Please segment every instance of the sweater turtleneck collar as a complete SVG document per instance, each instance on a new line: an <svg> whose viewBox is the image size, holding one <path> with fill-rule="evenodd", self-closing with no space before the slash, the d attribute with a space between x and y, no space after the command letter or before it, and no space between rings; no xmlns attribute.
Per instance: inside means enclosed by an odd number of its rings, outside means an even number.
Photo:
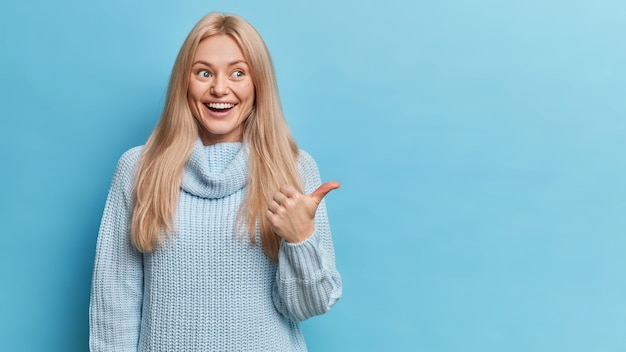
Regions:
<svg viewBox="0 0 626 352"><path fill-rule="evenodd" d="M247 148L240 142L220 143L208 146L204 146L199 138L195 143L193 150L189 159L185 166L181 184L181 188L186 192L199 197L213 199L222 198L232 194L246 186L247 178L247 169L248 155Z"/></svg>

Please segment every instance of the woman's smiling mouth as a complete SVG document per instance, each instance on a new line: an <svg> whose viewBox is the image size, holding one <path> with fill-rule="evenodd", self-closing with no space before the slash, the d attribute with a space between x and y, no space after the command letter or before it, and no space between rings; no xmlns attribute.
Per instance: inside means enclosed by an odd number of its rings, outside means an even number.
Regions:
<svg viewBox="0 0 626 352"><path fill-rule="evenodd" d="M230 109L234 107L235 105L236 104L226 103L207 103L209 104L205 104L209 109L214 110L221 110Z"/></svg>
<svg viewBox="0 0 626 352"><path fill-rule="evenodd" d="M224 112L228 111L234 107L236 106L236 104L230 103L209 103L204 105L209 108L209 110L217 112Z"/></svg>

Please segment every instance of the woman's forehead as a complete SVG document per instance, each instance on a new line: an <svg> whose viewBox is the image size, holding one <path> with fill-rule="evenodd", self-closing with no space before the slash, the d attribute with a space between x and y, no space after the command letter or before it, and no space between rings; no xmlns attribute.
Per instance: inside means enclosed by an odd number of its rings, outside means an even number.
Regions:
<svg viewBox="0 0 626 352"><path fill-rule="evenodd" d="M200 59L209 60L217 62L221 62L246 61L243 51L239 45L231 36L221 34L219 35L215 35L204 38L200 41L194 55L195 60Z"/></svg>

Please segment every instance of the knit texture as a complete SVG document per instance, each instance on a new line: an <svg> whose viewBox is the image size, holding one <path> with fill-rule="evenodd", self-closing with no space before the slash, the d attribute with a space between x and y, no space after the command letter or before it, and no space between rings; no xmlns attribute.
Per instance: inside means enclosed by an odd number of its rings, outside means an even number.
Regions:
<svg viewBox="0 0 626 352"><path fill-rule="evenodd" d="M282 241L279 253L279 264L273 263L263 253L257 228L257 244L253 244L243 230L235 234L237 215L246 191L248 151L243 143L222 143L206 147L198 140L185 167L175 221L175 230L156 251L142 255L131 246L129 232L132 207L132 187L142 147L130 149L119 160L106 203L98 238L90 304L90 351L181 351L307 351L298 322L327 311L341 296L341 280L335 266L334 251L324 201L320 205L315 216L315 233L305 241L293 244ZM301 151L297 162L306 193L313 192L321 183L316 163L306 152Z"/></svg>

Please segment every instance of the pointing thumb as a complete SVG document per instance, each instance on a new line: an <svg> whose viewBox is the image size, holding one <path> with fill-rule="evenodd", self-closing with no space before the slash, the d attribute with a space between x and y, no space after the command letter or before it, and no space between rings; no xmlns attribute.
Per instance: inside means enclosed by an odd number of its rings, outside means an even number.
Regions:
<svg viewBox="0 0 626 352"><path fill-rule="evenodd" d="M339 183L335 181L331 181L323 184L313 192L309 195L318 205L324 197L331 191L340 187Z"/></svg>

